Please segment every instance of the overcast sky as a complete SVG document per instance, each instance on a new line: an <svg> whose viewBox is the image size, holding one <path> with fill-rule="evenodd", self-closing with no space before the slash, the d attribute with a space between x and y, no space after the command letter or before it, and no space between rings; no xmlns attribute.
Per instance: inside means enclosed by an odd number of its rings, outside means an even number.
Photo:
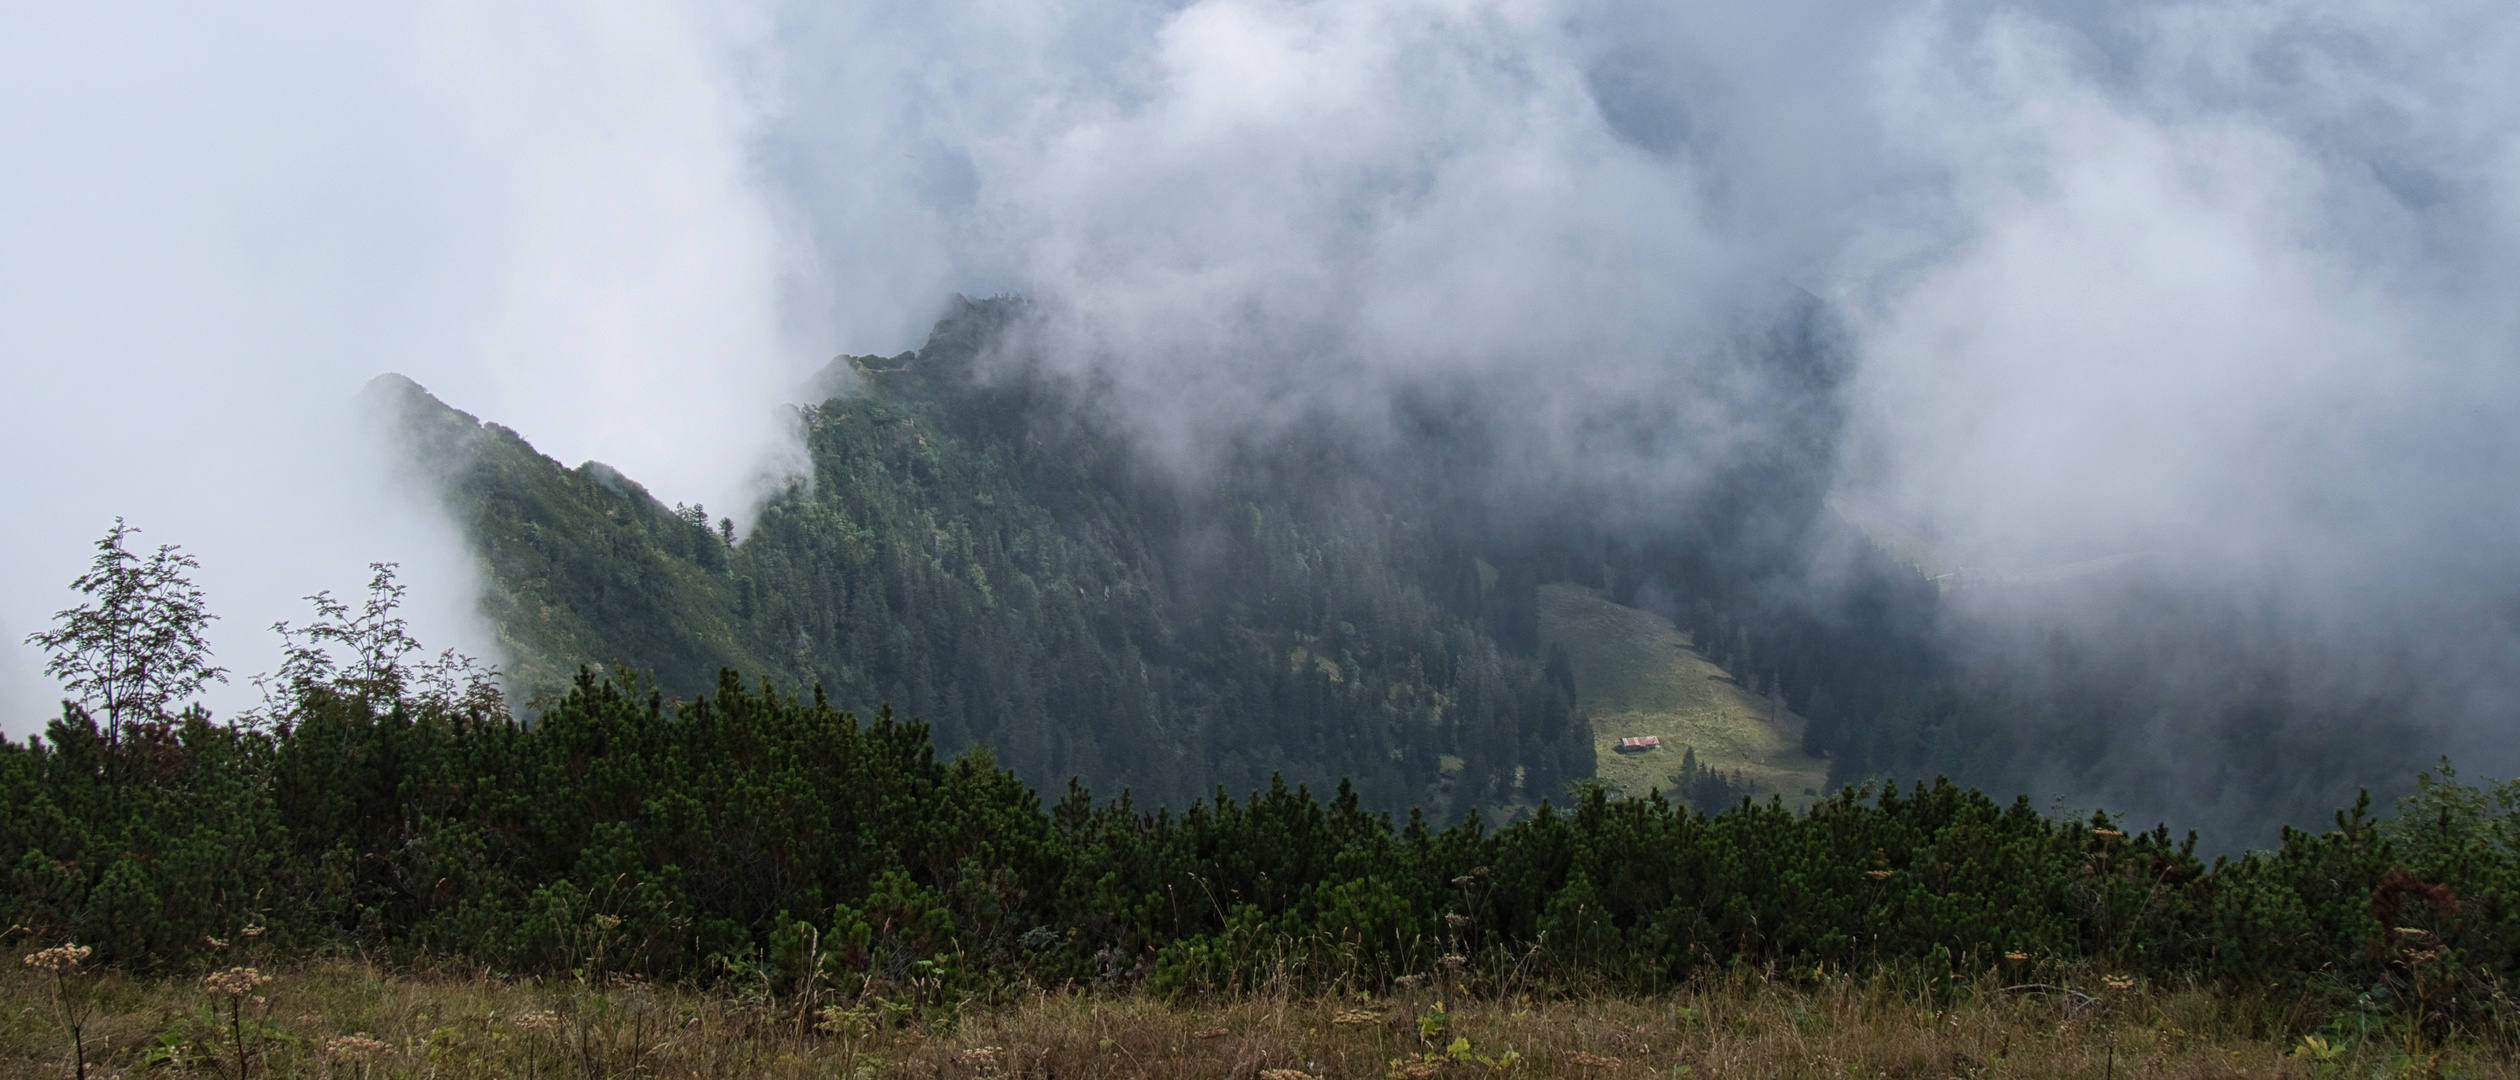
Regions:
<svg viewBox="0 0 2520 1080"><path fill-rule="evenodd" d="M1796 288L1829 300L1856 331L1843 494L1934 538L1960 563L2020 568L2146 549L2203 583L2247 579L2331 609L2461 626L2440 677L2475 680L2470 711L2492 713L2520 607L2515 287L2520 285L2520 16L2506 5L2276 0L2198 3L1705 3L1472 0L747 4L623 0L575 5L11 5L0 57L0 501L0 640L43 626L114 514L200 554L230 668L271 667L264 626L316 588L352 589L377 558L410 565L424 637L477 648L465 561L427 507L381 490L347 401L368 377L393 369L567 461L610 461L665 498L737 513L781 452L772 409L831 353L910 349L951 292L1031 294L1049 312L1059 360L1098 372L1153 451L1193 461L1222 416L1257 425L1319 407L1370 417L1391 387L1458 375L1517 385L1533 412L1575 429L1603 406L1648 396L1750 402L1716 343ZM1618 468L1687 476L1763 420L1755 406L1686 412L1692 433ZM0 647L7 729L30 730L48 698L31 651Z"/></svg>

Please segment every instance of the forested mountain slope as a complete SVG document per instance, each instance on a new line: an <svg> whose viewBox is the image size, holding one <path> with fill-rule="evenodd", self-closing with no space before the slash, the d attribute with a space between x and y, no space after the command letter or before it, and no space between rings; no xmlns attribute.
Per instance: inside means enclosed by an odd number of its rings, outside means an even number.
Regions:
<svg viewBox="0 0 2520 1080"><path fill-rule="evenodd" d="M917 354L853 360L852 392L798 411L813 473L772 498L740 543L697 508L670 508L599 462L567 470L503 427L480 424L399 378L377 383L474 540L489 575L487 610L509 647L523 696L558 691L581 664L651 672L668 695L698 696L726 666L797 690L819 685L837 706L883 705L928 719L947 748L985 742L1016 773L1045 786L1070 777L1178 806L1218 785L1249 790L1276 773L1326 789L1349 777L1372 806L1427 805L1444 813L1525 805L1591 773L1592 744L1563 665L1553 671L1530 638L1531 579L1503 580L1435 527L1429 479L1355 467L1349 447L1323 429L1231 455L1206 491L1140 473L1121 441L1046 378L978 378L972 367L1020 303L963 303Z"/></svg>
<svg viewBox="0 0 2520 1080"><path fill-rule="evenodd" d="M1658 616L1754 706L1800 742L1716 763L1789 798L1871 778L1927 776L2206 823L2232 835L2314 820L2366 783L2395 783L2433 755L2396 683L2299 647L2225 600L2183 598L2135 569L2075 583L2085 628L1973 625L1928 576L1878 545L1826 504L1843 437L1844 350L1823 305L1806 297L1728 349L1734 376L1639 394L1618 412L1578 418L1572 457L1541 467L1532 450L1569 436L1519 406L1511 387L1458 379L1396 389L1373 424L1318 416L1259 435L1227 436L1197 468L1155 468L1088 388L1027 355L1030 310L1021 300L958 301L918 352L838 360L822 382L841 392L794 413L811 470L771 498L743 537L697 507L669 507L599 462L566 469L499 425L481 423L393 376L374 386L474 542L520 701L557 693L582 665L650 674L671 697L708 693L724 667L857 710L884 704L928 720L947 750L983 743L1028 783L1055 787L1072 775L1156 805L1265 786L1272 772L1323 789L1349 777L1368 807L1514 812L1596 774L1596 741L1574 663L1551 645L1640 647L1544 634L1541 589L1557 584ZM1652 491L1612 466L1623 458L1693 475L1687 487ZM1619 784L1651 786L1677 769L1641 758ZM1734 788L1690 781L1682 797L1730 800ZM1689 434L1710 415L1730 417L1716 437Z"/></svg>

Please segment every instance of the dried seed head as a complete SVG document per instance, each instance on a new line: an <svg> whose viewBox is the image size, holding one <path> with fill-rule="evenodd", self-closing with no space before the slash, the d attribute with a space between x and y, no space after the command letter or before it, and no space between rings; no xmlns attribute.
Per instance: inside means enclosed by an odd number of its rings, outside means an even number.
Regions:
<svg viewBox="0 0 2520 1080"><path fill-rule="evenodd" d="M333 1039L326 1043L327 1052L336 1057L363 1062L370 1061L390 1049L390 1045L361 1032Z"/></svg>
<svg viewBox="0 0 2520 1080"><path fill-rule="evenodd" d="M538 1031L559 1029L560 1024L555 1012L547 1010L522 1014L513 1020L514 1025L522 1029Z"/></svg>
<svg viewBox="0 0 2520 1080"><path fill-rule="evenodd" d="M206 976L203 981L204 988L213 995L232 998L244 998L259 986L271 982L271 978L250 967L232 967L226 971Z"/></svg>
<svg viewBox="0 0 2520 1080"><path fill-rule="evenodd" d="M33 969L57 973L74 973L92 951L89 947L72 944L67 944L42 950L24 957L23 963Z"/></svg>

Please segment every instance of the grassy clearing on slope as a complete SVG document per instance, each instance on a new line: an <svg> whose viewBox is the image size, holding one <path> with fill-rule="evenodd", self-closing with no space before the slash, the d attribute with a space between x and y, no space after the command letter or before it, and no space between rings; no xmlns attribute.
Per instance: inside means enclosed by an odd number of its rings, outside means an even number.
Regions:
<svg viewBox="0 0 2520 1080"><path fill-rule="evenodd" d="M2116 986L2041 964L2032 990L1989 978L1933 996L1898 978L1831 979L1810 987L1767 983L1748 971L1659 998L1446 998L1436 983L1384 997L1261 995L1173 1004L1145 996L1042 991L998 1003L918 1008L792 998L769 986L740 991L506 980L479 973L415 975L349 959L287 966L244 1008L242 1028L202 1020L211 996L190 976L148 982L109 974L73 988L94 1003L86 1028L90 1077L236 1076L235 1033L243 1031L247 1077L478 1080L496 1077L975 1078L1318 1080L1563 1077L2117 1077L2224 1078L2413 1075L2520 1078L2509 1046L2487 1039L2408 1054L2386 1031L2306 1042L2297 1029L2312 1020L2272 1002L2213 991ZM69 1041L49 1018L48 986L14 963L0 981L0 1074L29 1077L70 1075Z"/></svg>
<svg viewBox="0 0 2520 1080"><path fill-rule="evenodd" d="M1539 589L1539 616L1543 643L1564 645L1575 668L1579 708L1590 714L1598 755L1597 776L1638 797L1650 789L1669 790L1686 747L1693 748L1700 764L1728 772L1736 770L1760 792L1782 794L1790 805L1806 804L1825 781L1826 763L1799 750L1803 720L1771 700L1748 692L1721 668L1695 651L1686 637L1661 616L1608 601L1591 589L1551 584ZM1622 737L1659 735L1662 748L1638 754L1616 754L1612 749Z"/></svg>

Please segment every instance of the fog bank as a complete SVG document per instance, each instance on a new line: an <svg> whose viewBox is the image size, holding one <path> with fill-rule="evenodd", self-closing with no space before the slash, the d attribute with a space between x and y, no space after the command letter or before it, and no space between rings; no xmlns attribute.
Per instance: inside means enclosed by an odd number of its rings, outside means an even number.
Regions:
<svg viewBox="0 0 2520 1080"><path fill-rule="evenodd" d="M0 729L29 732L51 711L48 688L26 686L43 659L17 642L75 599L66 589L115 515L201 558L219 660L236 674L211 702L224 713L255 701L244 677L278 664L269 622L305 617L304 593L360 589L370 561L400 561L423 642L483 652L469 559L435 508L393 488L351 400L372 375L401 370L452 399L526 429L555 454L612 461L664 495L736 513L779 436L760 419L808 359L781 297L793 260L773 197L752 169L760 103L750 89L763 16L739 7L638 3L524 9L461 3L370 10L287 3L218 10L110 3L13 12L0 52L0 203L0 398L5 520L0 520L0 673L11 696Z"/></svg>
<svg viewBox="0 0 2520 1080"><path fill-rule="evenodd" d="M2031 653L2060 628L2137 685L2104 764L2049 790L2159 809L2216 800L2244 733L2275 723L2295 745L2383 740L2373 771L2451 751L2488 770L2517 766L2511 671L2520 670L2514 371L2514 64L2520 18L2485 4L2419 10L2332 2L1653 5L1611 2L1390 2L1336 6L1209 0L1186 4L959 5L782 22L790 107L771 130L780 176L829 265L863 270L863 251L909 249L892 307L932 287L1021 289L1042 302L1051 354L1101 382L1158 456L1191 466L1221 437L1325 410L1372 428L1398 395L1446 385L1507 403L1530 471L1606 491L1623 512L1686 520L1700 480L1762 453L1814 407L1737 348L1809 290L1848 327L1853 368L1834 400L1838 498L1951 582L1952 650L2005 672L2027 714L2067 691ZM2244 638L2209 641L2207 626L2248 626Z"/></svg>
<svg viewBox="0 0 2520 1080"><path fill-rule="evenodd" d="M657 1L525 13L454 3L373 16L280 6L222 19L125 7L27 15L0 53L0 124L15 142L0 193L27 211L0 223L1 348L11 473L0 625L38 626L113 513L203 555L229 666L251 671L251 630L380 557L426 566L432 640L465 640L466 575L442 528L349 508L367 483L311 421L389 369L571 461L600 457L672 500L734 511L784 457L770 409L829 353L909 349L947 294L1021 292L1036 300L1045 356L1095 383L1156 459L1191 476L1221 439L1327 412L1373 430L1400 397L1448 387L1506 404L1525 477L1596 487L1622 514L1685 521L1705 479L1815 428L1836 464L1836 500L1958 582L2046 580L2090 564L2139 568L2143 595L2099 573L2068 589L1956 588L1959 647L1994 656L2063 626L2160 684L2161 711L2113 768L2124 775L2193 757L2178 736L2218 673L2175 664L2157 598L2267 616L2262 664L2333 674L2371 656L2422 719L2404 738L2510 771L2520 639L2520 391L2511 296L2520 294L2520 14L2489 4L2406 7L2336 0L2117 3L1793 2L1756 7L1558 0L701 6ZM1812 296L1846 329L1846 362L1821 402L1744 349Z"/></svg>

